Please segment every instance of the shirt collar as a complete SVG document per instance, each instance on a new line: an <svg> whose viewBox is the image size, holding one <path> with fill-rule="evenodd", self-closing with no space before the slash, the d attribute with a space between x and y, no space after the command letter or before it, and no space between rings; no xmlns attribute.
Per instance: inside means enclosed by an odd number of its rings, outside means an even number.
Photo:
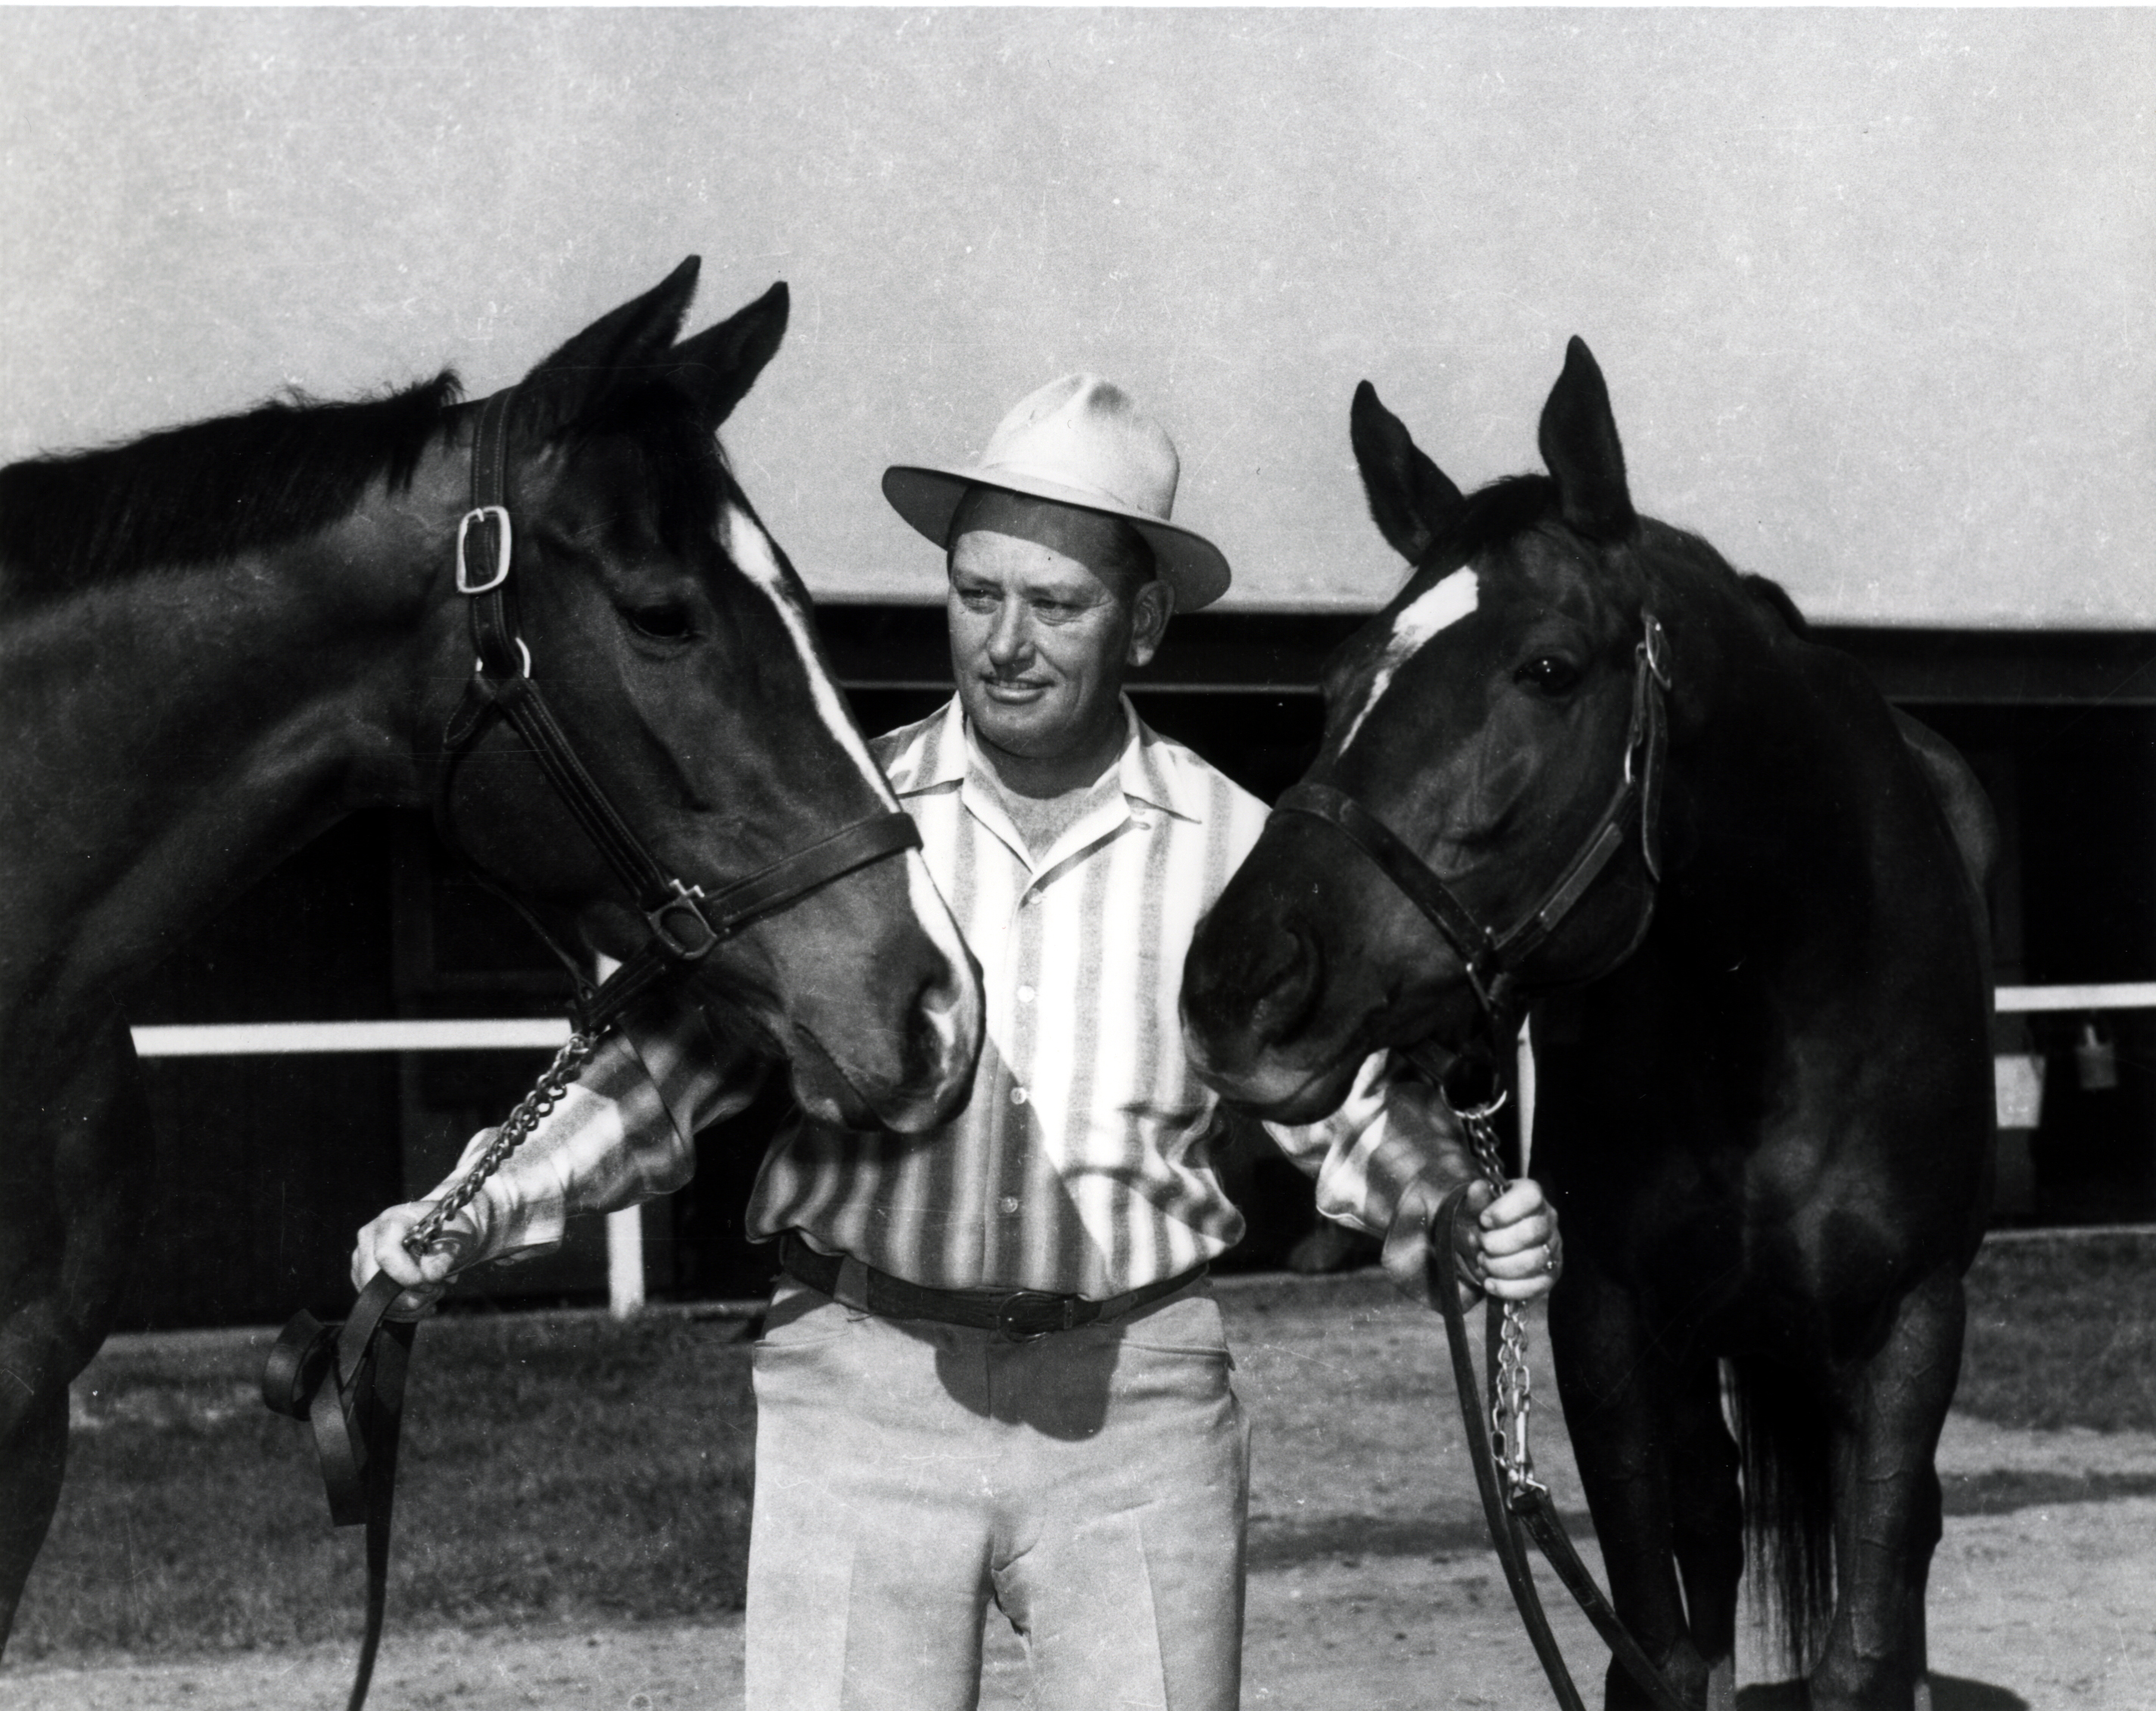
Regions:
<svg viewBox="0 0 2156 1711"><path fill-rule="evenodd" d="M1125 743L1118 763L1119 783L1127 800L1194 822L1202 821L1207 794L1180 753L1147 725L1126 693L1121 699L1127 722ZM960 698L954 695L937 717L924 721L916 735L893 760L888 770L894 791L902 797L963 784L973 752Z"/></svg>
<svg viewBox="0 0 2156 1711"><path fill-rule="evenodd" d="M962 702L955 694L937 715L921 722L914 738L886 769L895 792L901 797L962 784L968 768L968 746Z"/></svg>

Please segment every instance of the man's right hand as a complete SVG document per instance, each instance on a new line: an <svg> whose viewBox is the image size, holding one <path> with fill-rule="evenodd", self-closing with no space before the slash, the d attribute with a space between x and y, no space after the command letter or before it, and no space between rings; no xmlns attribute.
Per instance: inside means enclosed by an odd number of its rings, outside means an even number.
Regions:
<svg viewBox="0 0 2156 1711"><path fill-rule="evenodd" d="M418 1318L430 1312L444 1293L477 1234L468 1223L469 1214L460 1214L432 1240L424 1255L415 1258L405 1245L405 1238L436 1203L426 1200L390 1207L360 1230L352 1259L351 1273L355 1290L363 1290L377 1272L385 1272L407 1287L390 1310L398 1318Z"/></svg>

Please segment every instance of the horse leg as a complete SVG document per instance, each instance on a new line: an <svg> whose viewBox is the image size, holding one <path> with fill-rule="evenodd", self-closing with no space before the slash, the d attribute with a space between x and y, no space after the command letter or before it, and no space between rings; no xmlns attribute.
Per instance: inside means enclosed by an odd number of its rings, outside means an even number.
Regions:
<svg viewBox="0 0 2156 1711"><path fill-rule="evenodd" d="M1695 1363L1679 1375L1671 1391L1673 1441L1671 1498L1673 1542L1693 1642L1707 1661L1709 1673L1708 1711L1734 1711L1734 1652L1739 1584L1743 1565L1743 1515L1738 1447L1722 1415L1720 1364L1711 1356Z"/></svg>
<svg viewBox="0 0 2156 1711"><path fill-rule="evenodd" d="M1825 1647L1810 1682L1814 1711L1911 1711L1917 1698L1922 1671L1921 1608L1932 1554L1940 1534L1940 1498L1933 1457L1958 1375L1964 1321L1964 1300L1959 1276L1943 1266L1898 1303L1888 1335L1877 1352L1837 1376L1840 1411L1833 1445L1837 1596Z"/></svg>
<svg viewBox="0 0 2156 1711"><path fill-rule="evenodd" d="M1905 1617L1906 1639L1915 1681L1914 1711L1932 1711L1932 1694L1929 1678L1926 1605L1929 1570L1936 1548L1943 1535L1943 1494L1935 1465L1928 1459L1920 1472L1911 1542L1912 1554Z"/></svg>
<svg viewBox="0 0 2156 1711"><path fill-rule="evenodd" d="M116 1035L82 1053L56 1087L42 1083L36 1106L8 1124L11 1141L0 1161L0 1648L4 1648L25 1584L56 1507L65 1461L69 1385L93 1355L113 1322L147 1200L148 1112L127 1035L116 1021Z"/></svg>
<svg viewBox="0 0 2156 1711"><path fill-rule="evenodd" d="M1564 1413L1617 1611L1642 1648L1688 1703L1704 1708L1707 1702L1709 1670L1688 1629L1675 1565L1666 1367L1654 1354L1636 1298L1599 1275L1587 1256L1575 1248L1570 1270L1552 1297L1549 1323ZM1614 1658L1605 1676L1605 1711L1637 1711L1653 1703Z"/></svg>

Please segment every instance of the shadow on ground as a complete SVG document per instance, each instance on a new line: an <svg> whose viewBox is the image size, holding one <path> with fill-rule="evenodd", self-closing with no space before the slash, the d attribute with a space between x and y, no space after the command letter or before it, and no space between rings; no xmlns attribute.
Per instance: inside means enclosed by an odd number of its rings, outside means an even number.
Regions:
<svg viewBox="0 0 2156 1711"><path fill-rule="evenodd" d="M2008 1688L1978 1681L1934 1674L1931 1678L1933 1711L2030 1711L2029 1702ZM1805 1711L1807 1696L1804 1683L1794 1681L1744 1688L1736 1696L1737 1711Z"/></svg>

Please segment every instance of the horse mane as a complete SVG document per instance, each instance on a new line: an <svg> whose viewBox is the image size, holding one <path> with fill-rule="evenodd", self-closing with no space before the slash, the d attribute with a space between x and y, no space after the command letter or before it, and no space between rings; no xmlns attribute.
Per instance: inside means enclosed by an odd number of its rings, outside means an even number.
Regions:
<svg viewBox="0 0 2156 1711"><path fill-rule="evenodd" d="M1555 508L1558 496L1555 482L1547 475L1527 474L1497 478L1465 497L1460 511L1424 559L1440 557L1445 563L1466 563L1532 528Z"/></svg>
<svg viewBox="0 0 2156 1711"><path fill-rule="evenodd" d="M1792 598L1779 583L1758 573L1741 573L1739 581L1748 593L1777 614L1798 639L1809 640L1811 634L1811 626Z"/></svg>
<svg viewBox="0 0 2156 1711"><path fill-rule="evenodd" d="M1558 516L1559 497L1556 482L1547 475L1525 474L1498 478L1469 495L1420 563L1455 564L1470 561ZM1639 564L1650 577L1656 568L1672 569L1726 589L1801 640L1812 638L1812 626L1781 584L1763 575L1738 571L1703 537L1644 515L1638 519Z"/></svg>
<svg viewBox="0 0 2156 1711"><path fill-rule="evenodd" d="M449 372L384 397L324 403L296 393L239 414L159 431L114 447L31 459L0 470L0 607L23 607L128 579L157 568L203 563L287 542L326 527L350 511L375 478L385 476L393 491L408 486L421 456L462 391L455 374Z"/></svg>
<svg viewBox="0 0 2156 1711"><path fill-rule="evenodd" d="M1709 582L1727 585L1743 602L1764 613L1799 640L1811 639L1811 625L1789 593L1777 582L1762 574L1738 571L1704 537L1653 519L1641 518L1642 544L1650 557L1678 563Z"/></svg>

